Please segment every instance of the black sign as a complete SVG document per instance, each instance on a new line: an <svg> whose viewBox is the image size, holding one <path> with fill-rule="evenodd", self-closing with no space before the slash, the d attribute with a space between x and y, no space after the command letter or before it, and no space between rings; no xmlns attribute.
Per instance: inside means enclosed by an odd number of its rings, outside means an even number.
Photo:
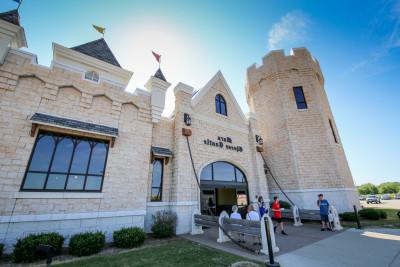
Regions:
<svg viewBox="0 0 400 267"><path fill-rule="evenodd" d="M229 137L224 137L218 136L217 141L209 140L211 139L206 139L203 141L205 145L208 145L216 147L223 149L225 146L225 149L232 150L238 152L243 152L243 148L240 146L238 146L232 145L232 139Z"/></svg>

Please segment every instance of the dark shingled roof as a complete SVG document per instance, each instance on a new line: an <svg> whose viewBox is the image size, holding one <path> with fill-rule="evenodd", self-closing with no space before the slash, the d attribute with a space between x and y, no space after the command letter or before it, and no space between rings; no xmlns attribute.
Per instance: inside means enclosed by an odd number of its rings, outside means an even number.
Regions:
<svg viewBox="0 0 400 267"><path fill-rule="evenodd" d="M84 54L95 58L113 65L119 67L121 67L107 44L103 38L97 40L73 47L71 49Z"/></svg>
<svg viewBox="0 0 400 267"><path fill-rule="evenodd" d="M160 147L152 146L151 149L152 153L155 155L161 156L172 157L173 154L172 153L170 149Z"/></svg>
<svg viewBox="0 0 400 267"><path fill-rule="evenodd" d="M49 115L40 113L36 113L31 117L31 121L38 123L44 123L53 125L58 126L66 127L81 130L88 131L97 133L110 136L118 136L118 129L116 128L101 125L70 119L59 117Z"/></svg>
<svg viewBox="0 0 400 267"><path fill-rule="evenodd" d="M155 77L161 80L166 81L167 81L165 77L160 68L156 71L156 72L154 76Z"/></svg>
<svg viewBox="0 0 400 267"><path fill-rule="evenodd" d="M18 11L15 9L7 12L1 13L0 14L0 19L6 21L15 25L20 26L19 17Z"/></svg>

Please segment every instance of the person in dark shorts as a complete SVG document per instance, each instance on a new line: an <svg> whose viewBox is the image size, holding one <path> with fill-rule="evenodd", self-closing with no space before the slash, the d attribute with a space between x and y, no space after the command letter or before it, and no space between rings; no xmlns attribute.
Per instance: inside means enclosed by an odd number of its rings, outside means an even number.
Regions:
<svg viewBox="0 0 400 267"><path fill-rule="evenodd" d="M273 220L277 222L276 223L274 227L274 232L275 232L278 225L280 226L281 231L282 235L287 235L283 228L283 223L282 218L280 205L279 200L277 196L274 197L274 203L273 201L271 209L273 212Z"/></svg>
<svg viewBox="0 0 400 267"><path fill-rule="evenodd" d="M321 231L325 231L326 230L331 231L331 229L329 226L329 220L328 216L329 210L329 202L325 199L324 198L323 194L319 194L317 204L320 210L320 214L322 226Z"/></svg>

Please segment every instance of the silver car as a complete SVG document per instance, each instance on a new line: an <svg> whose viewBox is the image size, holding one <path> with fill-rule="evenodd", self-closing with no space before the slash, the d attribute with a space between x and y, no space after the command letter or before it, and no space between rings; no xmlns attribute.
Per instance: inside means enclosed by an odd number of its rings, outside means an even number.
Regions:
<svg viewBox="0 0 400 267"><path fill-rule="evenodd" d="M367 196L366 200L367 204L374 203L378 204L381 203L380 197L375 195L370 195L368 196Z"/></svg>

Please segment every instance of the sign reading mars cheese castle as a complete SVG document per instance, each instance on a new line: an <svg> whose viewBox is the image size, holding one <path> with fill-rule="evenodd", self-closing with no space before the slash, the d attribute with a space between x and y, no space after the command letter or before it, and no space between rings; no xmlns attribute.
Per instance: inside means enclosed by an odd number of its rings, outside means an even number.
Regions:
<svg viewBox="0 0 400 267"><path fill-rule="evenodd" d="M127 92L126 87L133 73L121 67L103 38L70 48L54 43L51 67L38 65L36 56L19 48L28 46L16 10L0 14L0 238L4 240L8 247L18 238L33 232L56 231L68 237L73 233L99 229L105 232L110 240L113 231L124 226L139 226L150 232L153 214L160 210L174 210L178 216L177 234L190 232L193 212L197 209L204 212L210 202L218 215L223 210L230 211L232 205L245 206L261 195L268 199L275 195L284 197L271 177L272 173L284 191L299 208L316 209L317 194L322 193L340 211L350 210L357 202L357 195L338 132L324 88L324 78L318 63L305 48L294 49L289 57L281 51L273 51L266 55L261 66L251 65L247 71L246 97L250 112L244 115L221 72L217 72L203 87L197 90L180 82L173 89L175 97L175 110L170 117L161 117L165 104L165 94L170 85L159 68L142 89L136 89L134 93ZM265 172L262 155L271 171ZM194 170L197 174L201 189L197 185Z"/></svg>

